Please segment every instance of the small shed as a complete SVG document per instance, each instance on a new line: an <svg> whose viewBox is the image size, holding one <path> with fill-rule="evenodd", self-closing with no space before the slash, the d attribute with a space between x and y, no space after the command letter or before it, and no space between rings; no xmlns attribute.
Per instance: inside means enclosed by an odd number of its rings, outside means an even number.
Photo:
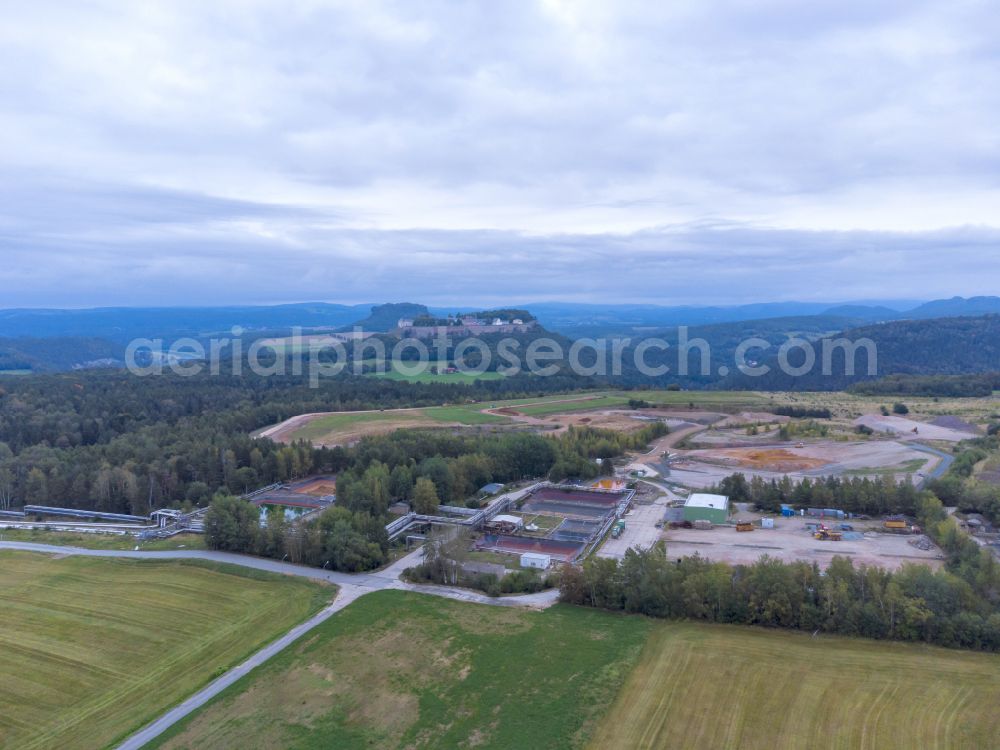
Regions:
<svg viewBox="0 0 1000 750"><path fill-rule="evenodd" d="M497 494L499 492L503 489L504 485L500 483L489 483L480 488L479 493L481 497Z"/></svg>
<svg viewBox="0 0 1000 750"><path fill-rule="evenodd" d="M522 568L533 568L543 570L547 569L551 564L551 556L544 554L527 552L520 555L520 564Z"/></svg>
<svg viewBox="0 0 1000 750"><path fill-rule="evenodd" d="M774 529L774 519L772 518L765 517L761 519L761 528L770 529Z"/></svg>

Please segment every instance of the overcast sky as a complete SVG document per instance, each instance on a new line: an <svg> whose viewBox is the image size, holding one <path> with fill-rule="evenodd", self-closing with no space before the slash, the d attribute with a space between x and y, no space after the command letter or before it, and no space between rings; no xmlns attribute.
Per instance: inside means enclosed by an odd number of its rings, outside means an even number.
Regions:
<svg viewBox="0 0 1000 750"><path fill-rule="evenodd" d="M545 300L679 304L934 297L997 293L1000 276L1000 16L994 1L786 0L631 2L218 2L39 2L7 6L0 38L0 307L409 300L445 304Z"/></svg>

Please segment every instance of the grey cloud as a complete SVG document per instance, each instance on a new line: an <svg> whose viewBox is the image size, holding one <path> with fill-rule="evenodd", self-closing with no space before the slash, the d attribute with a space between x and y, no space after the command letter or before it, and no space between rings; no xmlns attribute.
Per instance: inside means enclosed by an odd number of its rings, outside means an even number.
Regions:
<svg viewBox="0 0 1000 750"><path fill-rule="evenodd" d="M18 6L0 30L0 278L8 291L5 306L189 301L250 302L311 298L355 300L415 298L445 302L482 298L711 302L876 296L928 296L986 292L997 271L997 205L1000 200L1000 17L983 3L846 0L840 3L678 2L417 3L403 2L187 2L155 4L59 2Z"/></svg>

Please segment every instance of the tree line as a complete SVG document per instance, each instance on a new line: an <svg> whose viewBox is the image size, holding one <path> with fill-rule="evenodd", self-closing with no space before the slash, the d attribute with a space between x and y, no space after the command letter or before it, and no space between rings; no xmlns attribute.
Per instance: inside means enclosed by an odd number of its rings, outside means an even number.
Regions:
<svg viewBox="0 0 1000 750"><path fill-rule="evenodd" d="M492 481L507 482L527 478L546 477L553 479L596 477L606 466L603 462L627 450L640 448L668 431L665 424L654 422L630 434L576 426L555 437L524 432L466 436L439 431L401 430L386 435L366 437L353 447L332 449L330 459L340 468L337 480L337 504L311 520L289 523L278 509L272 512L262 526L259 508L239 497L220 495L213 500L205 518L206 541L210 548L259 555L351 572L376 568L385 562L389 543L384 528L389 519L389 506L396 501L411 502L422 512L433 513L439 501L463 502L468 498L478 505L475 493L482 485Z"/></svg>
<svg viewBox="0 0 1000 750"><path fill-rule="evenodd" d="M985 460L997 462L1000 455L1000 436L991 424L990 435L966 441L957 446L958 452L948 472L942 477L931 482L929 488L947 505L957 507L960 511L982 513L993 525L1000 525L1000 486L994 483L980 480L975 475L976 466Z"/></svg>
<svg viewBox="0 0 1000 750"><path fill-rule="evenodd" d="M924 642L950 647L1000 651L1000 570L993 556L966 536L931 492L921 494L917 510L920 521L947 554L946 570L932 571L928 566L908 564L894 572L866 565L855 566L850 559L836 556L824 572L814 563L798 562L786 563L765 555L752 565L734 565L706 560L698 556L672 559L663 543L645 551L630 549L622 560L591 558L580 568L567 567L562 573L560 591L563 602L665 618L679 618L814 631L880 639Z"/></svg>
<svg viewBox="0 0 1000 750"><path fill-rule="evenodd" d="M797 482L786 475L780 479L766 479L754 475L749 481L743 473L734 473L707 491L725 495L734 503L749 502L766 511L779 512L784 503L799 508L811 507L837 508L851 513L877 515L896 513L915 515L919 493L910 481L896 482L892 476L862 477L843 477L829 476L815 479L807 477Z"/></svg>
<svg viewBox="0 0 1000 750"><path fill-rule="evenodd" d="M262 485L339 468L337 453L303 444L284 446L250 436L250 432L301 413L423 406L531 396L577 388L582 381L563 378L514 377L468 384L416 384L348 375L322 381L319 388L309 388L307 376L258 376L246 370L240 375L224 369L219 375L178 376L172 373L144 377L108 370L39 375L0 379L0 506L7 508L41 504L139 514L159 508L205 503L217 492L239 494Z"/></svg>

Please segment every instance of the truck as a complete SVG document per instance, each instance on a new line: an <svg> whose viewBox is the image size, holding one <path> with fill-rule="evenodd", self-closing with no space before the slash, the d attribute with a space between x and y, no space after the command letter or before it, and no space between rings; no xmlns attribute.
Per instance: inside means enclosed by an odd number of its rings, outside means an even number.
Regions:
<svg viewBox="0 0 1000 750"><path fill-rule="evenodd" d="M612 528L611 532L612 538L617 538L621 536L625 529L626 525L624 519L618 519Z"/></svg>
<svg viewBox="0 0 1000 750"><path fill-rule="evenodd" d="M883 531L890 533L897 533L902 534L913 533L913 530L904 516L897 515L887 516L883 522Z"/></svg>

